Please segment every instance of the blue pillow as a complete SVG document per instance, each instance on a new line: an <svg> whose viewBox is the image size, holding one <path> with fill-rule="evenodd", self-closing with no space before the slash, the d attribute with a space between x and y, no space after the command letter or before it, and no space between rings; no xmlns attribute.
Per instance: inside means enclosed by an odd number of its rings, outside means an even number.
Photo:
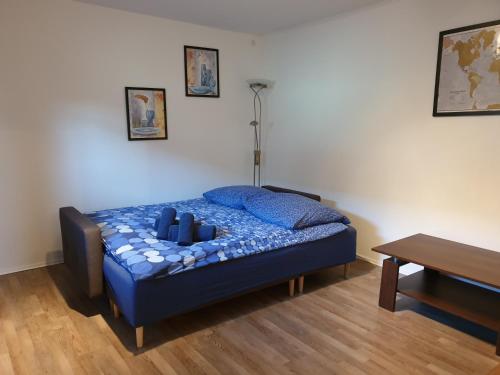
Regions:
<svg viewBox="0 0 500 375"><path fill-rule="evenodd" d="M301 229L317 225L338 222L348 225L350 223L349 219L337 211L309 198L295 194L281 193L276 193L272 194L266 194L256 195L246 198L244 202L244 207L255 216L266 222L282 226L289 229Z"/></svg>
<svg viewBox="0 0 500 375"><path fill-rule="evenodd" d="M209 202L218 204L238 209L244 209L243 200L252 196L264 194L275 194L268 190L258 187L252 186L242 185L240 186L229 186L217 188L204 193L203 195Z"/></svg>

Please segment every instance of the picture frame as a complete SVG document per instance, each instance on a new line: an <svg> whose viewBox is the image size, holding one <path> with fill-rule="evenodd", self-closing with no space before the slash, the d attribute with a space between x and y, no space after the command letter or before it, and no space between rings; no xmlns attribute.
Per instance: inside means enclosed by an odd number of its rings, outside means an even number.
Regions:
<svg viewBox="0 0 500 375"><path fill-rule="evenodd" d="M463 116L496 115L500 114L500 20L465 27L457 28L440 32L439 39L434 97L433 117L448 116Z"/></svg>
<svg viewBox="0 0 500 375"><path fill-rule="evenodd" d="M168 139L167 117L166 106L166 90L162 88L132 87L125 87L126 112L127 116L127 132L129 141L152 140L164 140Z"/></svg>
<svg viewBox="0 0 500 375"><path fill-rule="evenodd" d="M202 47L190 46L184 45L185 91L186 96L192 97L220 98L219 49Z"/></svg>

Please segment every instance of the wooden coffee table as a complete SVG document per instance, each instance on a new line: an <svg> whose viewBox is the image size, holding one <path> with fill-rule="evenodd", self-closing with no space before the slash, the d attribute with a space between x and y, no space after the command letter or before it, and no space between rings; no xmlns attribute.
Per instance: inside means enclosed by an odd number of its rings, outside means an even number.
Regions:
<svg viewBox="0 0 500 375"><path fill-rule="evenodd" d="M379 306L391 311L395 311L396 299L397 292L416 299L422 302L466 319L498 332L496 354L500 356L500 253L421 234L418 234L407 238L373 248L373 251L391 256L383 264L379 301ZM408 263L412 263L424 266L424 270L405 277L399 278L399 267ZM469 281L482 284L487 287L479 286Z"/></svg>

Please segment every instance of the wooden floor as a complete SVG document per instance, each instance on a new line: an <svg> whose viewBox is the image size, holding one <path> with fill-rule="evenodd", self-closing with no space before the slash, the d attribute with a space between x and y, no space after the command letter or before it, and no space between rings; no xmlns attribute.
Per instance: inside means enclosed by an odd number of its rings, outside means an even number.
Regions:
<svg viewBox="0 0 500 375"><path fill-rule="evenodd" d="M134 331L122 319L114 320L105 298L92 303L72 288L65 268L61 265L17 273L0 277L0 374L69 374L73 373L104 374L366 374L492 374L500 370L500 358L496 357L494 345L440 323L408 309L413 302L409 300L398 301L404 308L393 314L377 307L381 268L359 261L351 267L351 279L343 280L341 267L306 277L304 295L288 298L288 284L283 284L150 326L145 327L145 347L136 351Z"/></svg>

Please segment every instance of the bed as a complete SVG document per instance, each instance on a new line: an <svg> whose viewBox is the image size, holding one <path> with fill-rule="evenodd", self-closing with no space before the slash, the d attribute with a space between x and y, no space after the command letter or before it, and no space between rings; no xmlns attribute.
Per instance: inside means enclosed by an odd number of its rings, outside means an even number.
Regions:
<svg viewBox="0 0 500 375"><path fill-rule="evenodd" d="M346 266L356 259L356 231L352 226L339 223L321 225L303 230L289 230L264 222L245 211L217 205L200 198L167 204L180 212L193 212L199 221L217 224L217 236L215 240L180 248L172 242L155 240L154 219L166 204L131 207L83 214L73 207L60 208L61 231L63 243L64 261L71 271L75 281L89 297L94 298L106 293L116 316L121 313L128 323L136 329L136 343L138 348L143 346L144 326L180 314L261 288L288 281L290 296L294 295L295 279L299 280L298 290L302 292L305 274L340 265ZM267 190L297 194L319 201L319 196L275 187L267 186Z"/></svg>

